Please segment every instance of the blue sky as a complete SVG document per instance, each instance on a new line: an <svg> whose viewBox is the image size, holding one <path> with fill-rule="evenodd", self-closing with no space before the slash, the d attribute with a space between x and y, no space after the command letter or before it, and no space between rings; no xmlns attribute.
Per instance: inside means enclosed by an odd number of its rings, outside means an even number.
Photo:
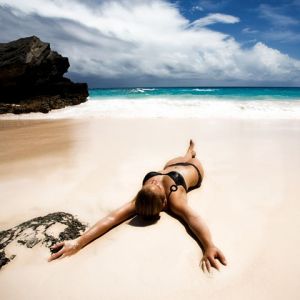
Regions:
<svg viewBox="0 0 300 300"><path fill-rule="evenodd" d="M52 48L65 56L69 57L71 66L67 76L76 81L87 81L90 87L157 86L300 86L300 0L272 1L260 1L252 0L246 1L228 0L212 1L208 0L190 1L179 0L175 1L155 0L89 0L85 1L73 0L0 0L0 42L5 42L26 36L35 35L50 43Z"/></svg>
<svg viewBox="0 0 300 300"><path fill-rule="evenodd" d="M259 41L264 43L273 48L275 48L295 58L300 59L300 0L276 0L260 1L254 0L240 1L234 0L212 1L200 1L180 0L171 2L178 5L181 13L190 20L194 20L202 17L209 13L223 12L222 13L239 17L240 21L233 26L225 26L222 24L216 24L210 25L213 29L227 33L231 35L238 41L246 46L250 46Z"/></svg>

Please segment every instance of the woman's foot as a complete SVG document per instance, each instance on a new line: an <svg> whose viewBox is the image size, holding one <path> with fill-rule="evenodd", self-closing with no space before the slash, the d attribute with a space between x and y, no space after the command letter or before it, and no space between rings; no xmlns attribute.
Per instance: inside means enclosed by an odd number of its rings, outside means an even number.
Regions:
<svg viewBox="0 0 300 300"><path fill-rule="evenodd" d="M194 149L195 145L193 140L191 138L190 141L190 149L191 147L192 158L195 158L196 156L196 151Z"/></svg>
<svg viewBox="0 0 300 300"><path fill-rule="evenodd" d="M191 156L191 158L195 158L196 156L196 151L194 149L195 145L192 139L190 139L190 142L189 147L187 151L186 155Z"/></svg>

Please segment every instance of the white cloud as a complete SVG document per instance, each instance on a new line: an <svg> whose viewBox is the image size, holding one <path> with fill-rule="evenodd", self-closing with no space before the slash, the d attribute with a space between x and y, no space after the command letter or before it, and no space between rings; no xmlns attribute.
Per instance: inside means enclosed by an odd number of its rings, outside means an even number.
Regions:
<svg viewBox="0 0 300 300"><path fill-rule="evenodd" d="M200 3L199 4L203 9L210 10L214 10L212 11L218 10L222 8L227 5L230 0L223 0L219 1L213 0L215 1L209 0L202 0L198 2Z"/></svg>
<svg viewBox="0 0 300 300"><path fill-rule="evenodd" d="M259 42L249 51L249 55L245 55L243 58L244 60L244 68L249 71L256 76L256 81L261 81L266 80L267 76L272 76L272 81L286 81L293 80L293 76L296 76L296 81L299 81L300 77L299 70L300 72L300 61L293 60L287 55L282 54L280 51L267 47L264 43Z"/></svg>
<svg viewBox="0 0 300 300"><path fill-rule="evenodd" d="M270 30L262 33L262 36L267 39L270 40L282 42L297 43L300 41L300 33L290 30Z"/></svg>
<svg viewBox="0 0 300 300"><path fill-rule="evenodd" d="M240 21L239 18L231 15L216 13L212 14L209 14L208 16L201 18L200 18L192 23L191 26L196 27L202 27L210 25L215 23L219 23L232 24L237 23Z"/></svg>
<svg viewBox="0 0 300 300"><path fill-rule="evenodd" d="M194 11L203 11L204 10L201 6L197 5L193 6L191 10Z"/></svg>
<svg viewBox="0 0 300 300"><path fill-rule="evenodd" d="M0 0L0 17L3 38L12 40L25 35L38 35L41 39L51 43L52 48L69 57L71 65L71 71L106 79L150 78L168 80L183 80L187 83L216 82L224 82L232 80L239 82L247 81L258 82L264 81L273 82L286 81L299 82L300 76L300 62L261 43L257 43L251 48L243 48L233 37L204 27L217 22L233 24L239 21L238 17L221 14L211 14L192 23L182 16L176 6L161 0L130 0L91 1L83 3L75 0L44 0L42 6L40 0L30 0L24 1L18 0Z"/></svg>
<svg viewBox="0 0 300 300"><path fill-rule="evenodd" d="M281 26L286 27L291 25L295 25L299 24L299 20L296 19L292 17L288 16L281 12L281 8L279 7L275 7L265 4L261 4L258 9L261 17L267 20L275 26Z"/></svg>
<svg viewBox="0 0 300 300"><path fill-rule="evenodd" d="M246 28L243 28L242 32L248 34L256 34L259 32L256 30L252 29L248 27L244 27Z"/></svg>

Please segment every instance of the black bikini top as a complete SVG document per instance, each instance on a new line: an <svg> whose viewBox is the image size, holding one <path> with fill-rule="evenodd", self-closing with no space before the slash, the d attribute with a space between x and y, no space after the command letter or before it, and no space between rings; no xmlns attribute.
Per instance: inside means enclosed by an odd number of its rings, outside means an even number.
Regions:
<svg viewBox="0 0 300 300"><path fill-rule="evenodd" d="M173 185L170 187L170 191L172 192L177 190L180 185L187 191L187 188L186 183L183 176L179 173L175 171L172 171L168 173L164 174L157 172L153 171L148 173L147 173L143 180L143 185L149 179L155 176L160 175L166 175L170 177L175 183L175 185Z"/></svg>

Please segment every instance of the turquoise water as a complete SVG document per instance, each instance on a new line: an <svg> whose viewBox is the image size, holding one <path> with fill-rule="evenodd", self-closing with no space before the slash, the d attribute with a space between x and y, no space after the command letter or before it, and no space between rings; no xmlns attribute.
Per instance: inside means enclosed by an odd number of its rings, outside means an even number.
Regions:
<svg viewBox="0 0 300 300"><path fill-rule="evenodd" d="M88 101L77 106L67 107L61 110L53 111L46 118L74 118L78 117L101 118L183 118L228 118L261 119L300 119L300 88L220 88L202 87L194 88L138 88L116 89L89 89L90 96ZM0 120L8 117L0 115ZM20 118L20 116L13 116L10 118ZM28 118L34 118L30 113ZM36 118L41 118L38 114Z"/></svg>
<svg viewBox="0 0 300 300"><path fill-rule="evenodd" d="M215 87L199 87L183 88L177 87L179 88L147 88L101 89L90 89L89 91L91 100L102 100L116 98L132 99L163 98L181 100L188 99L190 100L195 99L210 100L208 99L221 100L259 100L300 100L300 87L286 88L288 87L264 88L257 88L237 87L233 88Z"/></svg>

